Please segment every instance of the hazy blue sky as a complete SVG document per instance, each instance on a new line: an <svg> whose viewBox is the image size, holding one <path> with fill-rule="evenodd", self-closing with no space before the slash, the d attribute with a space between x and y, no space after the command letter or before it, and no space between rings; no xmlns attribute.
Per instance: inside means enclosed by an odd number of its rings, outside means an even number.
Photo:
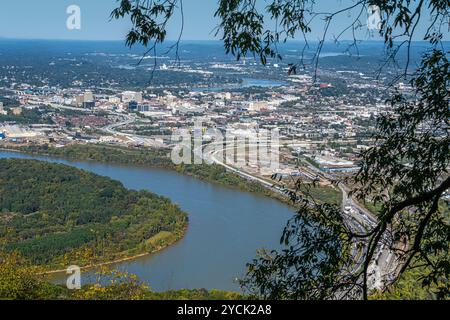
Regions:
<svg viewBox="0 0 450 320"><path fill-rule="evenodd" d="M128 21L109 21L109 14L117 4L116 0L16 0L14 1L3 1L0 5L0 37L38 39L75 39L98 40L119 40L124 38L130 26ZM213 30L217 23L213 16L217 4L217 0L184 0L185 24L183 39L191 40L215 39ZM67 7L73 4L78 5L81 9L81 30L68 30L65 25L68 15L66 11ZM331 11L342 8L352 2L348 0L317 0L321 10ZM351 21L351 16L344 14L338 17L330 32L330 36L345 27ZM169 27L169 38L174 39L178 34L180 16L176 15ZM314 33L310 36L314 40L318 39L322 31L321 24L317 24ZM366 31L362 36L367 36ZM344 38L350 38L349 34ZM260 0L261 4L265 2Z"/></svg>

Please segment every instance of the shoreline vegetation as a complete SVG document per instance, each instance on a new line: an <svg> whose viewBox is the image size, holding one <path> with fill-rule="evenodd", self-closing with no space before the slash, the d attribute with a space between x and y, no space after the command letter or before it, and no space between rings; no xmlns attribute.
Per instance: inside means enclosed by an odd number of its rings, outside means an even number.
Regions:
<svg viewBox="0 0 450 320"><path fill-rule="evenodd" d="M104 262L92 263L88 265L79 267L81 271L87 271L122 263L124 262L133 261L137 259L149 256L160 252L175 244L183 239L188 229L188 224L185 228L181 233L180 237L165 237L165 242L152 250L154 251L145 252L136 254L132 256L126 256L122 258L118 258L115 260L106 261ZM66 274L67 269L56 270L44 271L40 272L40 275L48 276ZM149 241L153 241L161 235L159 233L148 240ZM167 236L172 236L173 234L168 233Z"/></svg>

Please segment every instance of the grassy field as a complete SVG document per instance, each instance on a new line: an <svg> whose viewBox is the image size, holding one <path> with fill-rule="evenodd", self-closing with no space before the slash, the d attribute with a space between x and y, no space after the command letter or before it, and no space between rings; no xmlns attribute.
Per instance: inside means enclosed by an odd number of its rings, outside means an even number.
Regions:
<svg viewBox="0 0 450 320"><path fill-rule="evenodd" d="M310 190L311 195L317 200L328 203L339 205L342 203L342 193L338 190L335 188L331 186L322 186L318 187L312 187Z"/></svg>

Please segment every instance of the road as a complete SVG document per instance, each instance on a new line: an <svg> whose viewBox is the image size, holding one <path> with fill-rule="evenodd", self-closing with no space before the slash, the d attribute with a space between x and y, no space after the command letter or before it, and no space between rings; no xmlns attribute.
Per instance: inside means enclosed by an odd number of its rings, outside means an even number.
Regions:
<svg viewBox="0 0 450 320"><path fill-rule="evenodd" d="M374 260L369 267L369 288L381 290L385 289L392 281L392 275L395 274L399 266L395 252L388 247L385 243L393 243L386 233L382 239L383 244L379 245L376 251ZM338 186L341 191L343 196L342 207L343 213L358 222L359 225L364 227L363 234L369 230L372 230L377 224L378 220L374 214L356 201L353 197L349 197L350 188L343 183L339 183ZM331 181L335 180L332 176L319 170L310 164L305 162L308 168L327 180Z"/></svg>
<svg viewBox="0 0 450 320"><path fill-rule="evenodd" d="M167 147L162 140L152 139L147 137L134 134L120 132L115 129L124 126L129 125L138 121L139 119L134 115L123 114L117 113L112 113L117 116L125 118L125 120L117 123L111 124L100 129L103 131L114 136L122 136L128 138L133 144L139 145L156 148L162 148Z"/></svg>
<svg viewBox="0 0 450 320"><path fill-rule="evenodd" d="M56 109L67 110L76 111L84 113L92 113L92 110L88 109L74 107L62 105L61 104L49 103L44 101L32 100L28 100L28 103L31 104L46 105L52 108Z"/></svg>

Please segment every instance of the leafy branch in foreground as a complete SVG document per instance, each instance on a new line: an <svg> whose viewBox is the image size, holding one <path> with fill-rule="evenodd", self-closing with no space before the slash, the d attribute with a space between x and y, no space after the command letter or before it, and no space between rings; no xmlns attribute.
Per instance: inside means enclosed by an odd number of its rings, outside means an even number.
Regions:
<svg viewBox="0 0 450 320"><path fill-rule="evenodd" d="M450 227L448 217L439 207L439 202L450 185L448 170L450 163L450 150L449 121L450 117L449 98L450 75L448 57L441 51L436 50L425 56L421 67L412 83L416 95L410 98L398 92L389 102L395 111L384 115L379 118L375 146L364 154L361 170L354 180L360 186L355 192L356 197L363 200L370 197L384 206L378 216L379 222L370 239L365 267L366 272L372 254L378 242L388 233L387 244L397 252L402 265L400 273L405 272L410 266L423 265L429 267L430 273L423 276L423 285L446 283L436 295L443 297L450 294L448 279L450 272L449 246L450 240ZM398 241L405 243L402 249L398 248Z"/></svg>

